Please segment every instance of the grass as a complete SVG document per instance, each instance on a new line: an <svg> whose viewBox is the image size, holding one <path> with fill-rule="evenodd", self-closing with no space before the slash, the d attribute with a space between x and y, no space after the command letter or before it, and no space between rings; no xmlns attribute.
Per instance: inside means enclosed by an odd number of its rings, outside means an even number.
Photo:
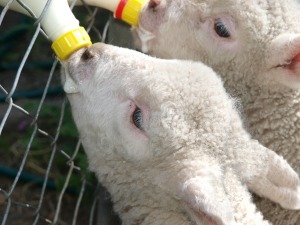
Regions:
<svg viewBox="0 0 300 225"><path fill-rule="evenodd" d="M62 151L69 156L72 156L76 148L78 140L78 133L73 121L69 104L67 104L65 110L63 118L63 122L60 128L58 142L57 140L58 146L56 157L54 158L53 167L50 174L50 177L54 182L59 191L62 187L66 179L66 172L69 168L68 164L68 158L61 154ZM21 119L17 126L21 127L19 132L10 131L11 135L3 135L0 139L0 144L4 156L5 154L5 164L10 167L17 168L22 160L26 149L30 140L34 127L28 119ZM46 170L53 147L52 143L53 139L41 134L37 134L30 147L30 150L27 161L25 165L24 171L34 175L44 177ZM55 136L57 131L58 121L61 115L61 106L55 103L45 103L40 112L39 117L37 122L39 129L46 131L51 137ZM83 174L90 183L95 182L94 177L88 170L88 163L86 155L81 146L74 160L75 165L80 168L80 172L76 171L73 174L70 180L69 187L74 192L79 192L79 185L81 182ZM38 101L31 101L26 103L23 108L34 115L38 105Z"/></svg>

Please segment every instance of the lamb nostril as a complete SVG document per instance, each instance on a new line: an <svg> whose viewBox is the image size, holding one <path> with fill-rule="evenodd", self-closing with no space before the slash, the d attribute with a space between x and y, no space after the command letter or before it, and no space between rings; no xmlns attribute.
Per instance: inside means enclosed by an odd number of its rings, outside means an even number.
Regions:
<svg viewBox="0 0 300 225"><path fill-rule="evenodd" d="M93 58L95 55L94 51L90 50L92 49L87 48L82 55L82 57L80 57L84 60L87 60Z"/></svg>
<svg viewBox="0 0 300 225"><path fill-rule="evenodd" d="M160 4L161 0L150 0L148 4L148 8L154 10L152 11L156 11L157 6Z"/></svg>

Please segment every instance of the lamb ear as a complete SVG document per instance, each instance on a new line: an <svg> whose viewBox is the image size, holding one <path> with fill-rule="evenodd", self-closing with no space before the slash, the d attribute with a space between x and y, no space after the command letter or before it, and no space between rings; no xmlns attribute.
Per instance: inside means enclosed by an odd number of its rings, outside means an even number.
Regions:
<svg viewBox="0 0 300 225"><path fill-rule="evenodd" d="M222 184L217 184L210 178L199 176L190 179L185 182L182 189L183 193L183 197L184 205L186 210L190 216L197 224L201 224L220 225L235 225L234 213L230 203L226 196L225 192Z"/></svg>
<svg viewBox="0 0 300 225"><path fill-rule="evenodd" d="M266 59L267 68L266 76L270 77L282 84L293 89L300 89L300 34L282 34L273 39L269 47L267 52Z"/></svg>

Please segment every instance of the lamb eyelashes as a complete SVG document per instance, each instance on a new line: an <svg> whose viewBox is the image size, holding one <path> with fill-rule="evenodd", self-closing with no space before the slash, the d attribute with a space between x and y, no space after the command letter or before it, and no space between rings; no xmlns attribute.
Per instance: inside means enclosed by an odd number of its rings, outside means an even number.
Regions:
<svg viewBox="0 0 300 225"><path fill-rule="evenodd" d="M229 38L231 36L230 33L223 22L221 18L217 18L215 21L214 26L215 31L220 37L225 38Z"/></svg>
<svg viewBox="0 0 300 225"><path fill-rule="evenodd" d="M133 122L136 127L141 130L144 131L143 123L142 110L138 107L137 106L134 112L133 111L132 120Z"/></svg>

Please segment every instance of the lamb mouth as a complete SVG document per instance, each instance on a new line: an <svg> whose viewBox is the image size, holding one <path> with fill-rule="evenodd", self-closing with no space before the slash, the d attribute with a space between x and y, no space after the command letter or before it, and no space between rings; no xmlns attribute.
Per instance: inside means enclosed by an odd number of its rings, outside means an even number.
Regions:
<svg viewBox="0 0 300 225"><path fill-rule="evenodd" d="M63 87L64 91L68 94L74 94L79 92L79 89L77 84L75 80L72 75L72 74L69 70L69 68L68 63L67 65L63 65L62 82Z"/></svg>
<svg viewBox="0 0 300 225"><path fill-rule="evenodd" d="M78 71L78 66L81 61L82 61L82 57L86 57L84 55L87 49L88 48L84 47L74 52L69 58L69 59L61 63L64 69L65 76L68 77L72 78L75 83L77 83L77 80L75 75Z"/></svg>
<svg viewBox="0 0 300 225"><path fill-rule="evenodd" d="M277 68L282 69L287 69L291 71L296 72L297 63L298 65L300 61L300 53L296 54L293 54L282 63L279 63L275 66L271 68L279 69Z"/></svg>
<svg viewBox="0 0 300 225"><path fill-rule="evenodd" d="M273 67L274 68L289 69L292 67L293 67L293 62L292 61L288 61L282 64L279 64Z"/></svg>
<svg viewBox="0 0 300 225"><path fill-rule="evenodd" d="M136 32L138 37L139 37L141 46L140 47L142 52L147 53L149 53L149 49L148 44L149 41L155 38L155 35L151 32L147 30L141 25L139 23L139 26L134 29L136 29L135 32Z"/></svg>

